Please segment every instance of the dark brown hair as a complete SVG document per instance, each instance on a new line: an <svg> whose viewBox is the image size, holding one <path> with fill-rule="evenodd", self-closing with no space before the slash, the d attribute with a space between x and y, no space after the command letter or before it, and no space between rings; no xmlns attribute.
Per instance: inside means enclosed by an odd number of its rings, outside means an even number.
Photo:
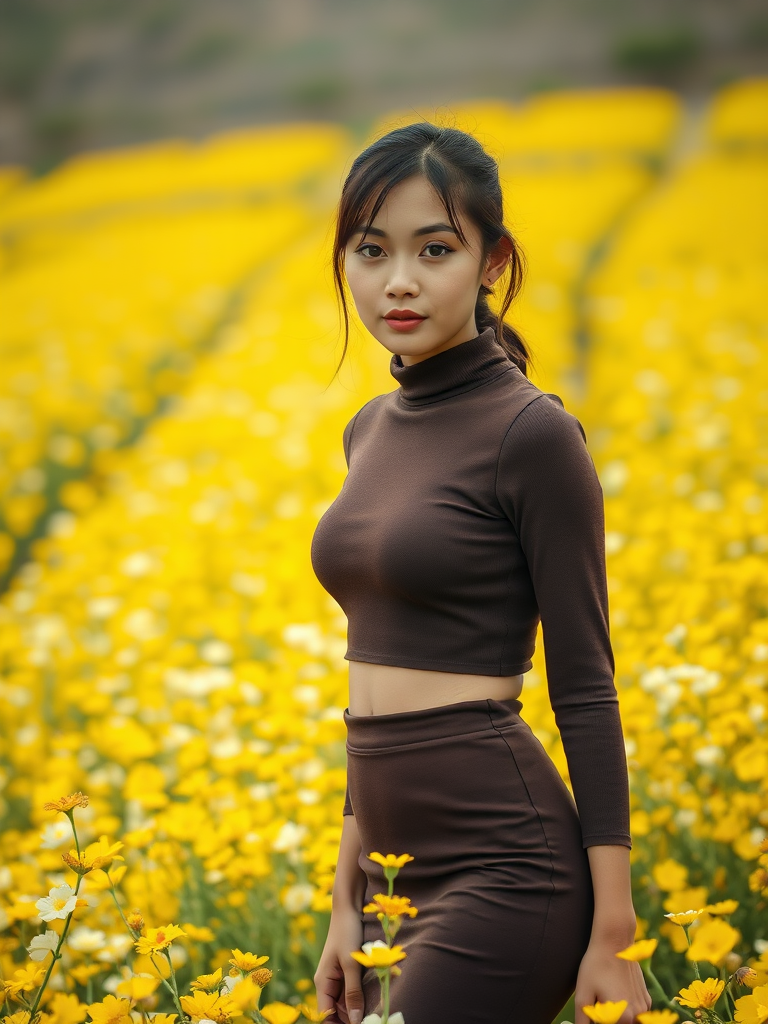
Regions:
<svg viewBox="0 0 768 1024"><path fill-rule="evenodd" d="M475 310L476 325L480 333L491 325L495 328L497 338L509 356L526 375L531 354L519 332L503 320L505 315L522 286L525 267L524 254L503 221L503 201L497 163L473 136L459 129L422 122L395 129L376 140L355 159L344 183L338 208L333 253L334 280L342 311L345 330L344 348L337 372L343 363L349 340L349 316L344 289L344 268L345 248L356 227L363 223L369 229L390 190L399 183L415 175L423 174L439 195L452 225L463 243L468 244L457 218L457 208L478 228L482 239L482 257L483 261L502 238L507 239L511 250L509 264L502 277L508 275L508 284L497 316L493 314L486 297L494 292L485 285L480 285ZM365 212L373 200L370 214L366 221Z"/></svg>

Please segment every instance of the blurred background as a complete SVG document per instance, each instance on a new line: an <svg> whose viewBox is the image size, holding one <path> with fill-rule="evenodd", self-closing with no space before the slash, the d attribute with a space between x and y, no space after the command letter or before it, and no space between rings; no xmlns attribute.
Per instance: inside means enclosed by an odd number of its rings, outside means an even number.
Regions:
<svg viewBox="0 0 768 1024"><path fill-rule="evenodd" d="M129 5L103 0L0 0L0 152L2 159L44 170L72 152L168 137L196 138L216 130L247 124L321 118L358 126L391 109L415 104L441 106L485 95L517 100L542 89L618 84L664 84L699 103L713 89L738 77L758 73L768 58L768 14L761 0L645 0L490 0L397 0L384 4L369 0L216 0L133 0Z"/></svg>
<svg viewBox="0 0 768 1024"><path fill-rule="evenodd" d="M768 981L768 21L762 2L687 0L427 0L382 4L366 0L131 0L0 0L0 968L6 1022L28 1024L32 1006L48 1013L45 1024L140 1021L147 1011L180 1011L135 940L140 927L183 926L167 952L181 991L208 986L184 1010L192 1019L243 1024L258 997L272 1024L313 1017L313 975L327 934L345 785L346 616L315 579L309 555L313 530L344 482L343 428L367 399L393 388L388 355L354 320L345 354L329 263L335 204L351 160L379 132L423 117L473 132L499 163L507 220L528 258L526 284L508 315L534 352L528 376L581 420L604 494L611 635L630 779L633 893L638 934L667 998L691 981L693 958L703 979L723 981L741 966L752 968L717 1004L721 1019L764 1020ZM523 714L568 784L569 767L549 701L542 632L522 694ZM247 975L259 955L271 958L255 989L240 985L241 1002L213 1008L219 969ZM72 869L73 823L54 804L75 793L70 811L85 860ZM684 928L664 915L693 910L691 957ZM48 983L45 976L52 941L62 949ZM397 878L397 893L408 896L408 864ZM653 981L654 1006L671 1008Z"/></svg>

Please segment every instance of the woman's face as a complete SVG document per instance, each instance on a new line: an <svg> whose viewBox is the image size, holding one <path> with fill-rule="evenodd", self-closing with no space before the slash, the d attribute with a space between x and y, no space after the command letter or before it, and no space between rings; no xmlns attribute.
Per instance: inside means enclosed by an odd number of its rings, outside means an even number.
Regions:
<svg viewBox="0 0 768 1024"><path fill-rule="evenodd" d="M439 196L424 176L418 175L401 182L390 191L364 239L363 224L357 226L345 249L345 272L356 308L364 327L390 352L399 354L406 366L478 336L474 311L480 284L491 286L505 269L509 255L504 242L483 262L481 237L477 228L458 211L459 222L467 240L466 248L452 228Z"/></svg>

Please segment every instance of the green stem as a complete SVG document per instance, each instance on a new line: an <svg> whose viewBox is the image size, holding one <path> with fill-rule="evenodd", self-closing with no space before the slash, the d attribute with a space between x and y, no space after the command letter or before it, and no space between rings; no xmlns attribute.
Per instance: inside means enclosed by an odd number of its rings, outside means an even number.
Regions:
<svg viewBox="0 0 768 1024"><path fill-rule="evenodd" d="M41 985L37 993L33 1004L30 1011L30 1021L37 1011L42 995L46 988L56 961L61 958L61 949L70 926L75 911L74 908L66 918L65 925L56 948ZM77 883L73 894L77 897L83 876L78 875Z"/></svg>
<svg viewBox="0 0 768 1024"><path fill-rule="evenodd" d="M72 827L74 838L75 843L78 856L80 855L80 850L79 841L74 821L74 808L68 812L65 812L70 821Z"/></svg>
<svg viewBox="0 0 768 1024"><path fill-rule="evenodd" d="M179 1001L178 994L163 975L155 961L154 957L154 953L150 953L150 959L161 981L169 991L176 1007L180 1015L180 1019L184 1021L188 1019L181 1006Z"/></svg>
<svg viewBox="0 0 768 1024"><path fill-rule="evenodd" d="M136 934L133 929L131 929L117 899L116 890L115 892L114 884L111 884L110 892L123 922L130 933L134 940L137 938Z"/></svg>
<svg viewBox="0 0 768 1024"><path fill-rule="evenodd" d="M388 1024L389 1018L390 990L390 982L391 972L388 968L383 981L383 1011L382 1024Z"/></svg>
<svg viewBox="0 0 768 1024"><path fill-rule="evenodd" d="M651 983L651 987L654 991L657 998L665 1004L669 1008L676 1012L686 1013L687 1011L680 1005L672 1002L667 995L661 984L651 968L650 961L646 965L641 965L644 973ZM689 1014L686 1019L690 1020L692 1019Z"/></svg>
<svg viewBox="0 0 768 1024"><path fill-rule="evenodd" d="M696 980L701 980L700 971L699 973L698 964L696 960L692 960L693 968L695 974ZM688 930L689 926L683 926L685 936L687 941L688 947L690 950L691 944L689 937Z"/></svg>

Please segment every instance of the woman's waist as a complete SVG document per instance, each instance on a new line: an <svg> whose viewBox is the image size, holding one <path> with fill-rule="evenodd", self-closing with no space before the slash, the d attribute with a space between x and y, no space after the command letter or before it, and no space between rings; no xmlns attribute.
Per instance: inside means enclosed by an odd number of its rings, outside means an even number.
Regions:
<svg viewBox="0 0 768 1024"><path fill-rule="evenodd" d="M498 676L419 669L349 660L349 712L351 717L392 715L425 711L462 703L488 700L503 701L515 701L522 691L524 675Z"/></svg>

